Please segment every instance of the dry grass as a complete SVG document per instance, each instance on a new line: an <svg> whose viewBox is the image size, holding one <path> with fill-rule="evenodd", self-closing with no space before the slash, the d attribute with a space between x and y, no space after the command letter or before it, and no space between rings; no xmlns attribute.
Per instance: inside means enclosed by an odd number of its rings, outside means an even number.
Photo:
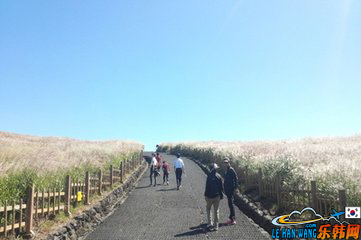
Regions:
<svg viewBox="0 0 361 240"><path fill-rule="evenodd" d="M49 137L40 137L2 132L0 132L0 177L12 172L18 171L24 169L35 169L39 174L51 171L65 169L74 166L89 164L101 167L113 157L124 155L143 150L143 145L137 142L117 141L84 141L67 138Z"/></svg>
<svg viewBox="0 0 361 240"><path fill-rule="evenodd" d="M348 137L318 138L308 138L296 140L272 141L236 142L217 142L213 141L207 142L164 143L160 145L163 147L173 148L178 144L182 144L183 148L208 150L230 156L234 159L245 158L250 160L250 163L256 166L261 166L274 159L286 156L298 162L300 174L307 179L320 178L330 178L331 176L335 179L334 184L337 184L337 178L346 178L351 181L357 183L360 191L361 187L361 134Z"/></svg>

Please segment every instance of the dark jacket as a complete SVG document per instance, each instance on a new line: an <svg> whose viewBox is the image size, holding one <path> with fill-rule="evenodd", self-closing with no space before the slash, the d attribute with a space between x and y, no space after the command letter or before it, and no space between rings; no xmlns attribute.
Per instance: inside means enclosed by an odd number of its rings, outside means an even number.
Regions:
<svg viewBox="0 0 361 240"><path fill-rule="evenodd" d="M209 198L214 198L220 196L221 200L223 197L223 184L221 176L213 169L207 176L206 187L204 195Z"/></svg>
<svg viewBox="0 0 361 240"><path fill-rule="evenodd" d="M234 190L238 187L238 180L237 175L232 167L229 167L226 172L224 182L224 190L226 195L228 195L233 194Z"/></svg>

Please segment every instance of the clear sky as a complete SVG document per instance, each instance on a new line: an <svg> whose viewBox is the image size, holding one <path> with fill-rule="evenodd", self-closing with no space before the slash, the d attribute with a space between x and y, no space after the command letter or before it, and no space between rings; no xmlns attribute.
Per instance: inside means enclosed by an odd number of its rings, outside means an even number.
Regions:
<svg viewBox="0 0 361 240"><path fill-rule="evenodd" d="M126 1L33 1L0 0L0 131L49 136L64 136L89 140L118 139L131 139L146 143L146 149L152 150L158 142L190 140L256 140L293 138L316 136L350 135L361 132L361 0L285 0L211 1L207 0L183 1L138 0Z"/></svg>

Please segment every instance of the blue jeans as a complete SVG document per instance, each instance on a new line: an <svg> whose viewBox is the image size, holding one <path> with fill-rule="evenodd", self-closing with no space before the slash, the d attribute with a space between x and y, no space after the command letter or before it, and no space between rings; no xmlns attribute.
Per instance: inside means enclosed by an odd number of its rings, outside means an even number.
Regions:
<svg viewBox="0 0 361 240"><path fill-rule="evenodd" d="M235 212L233 204L234 198L233 193L226 193L227 198L228 202L228 204L230 211L229 219L234 220L235 220Z"/></svg>

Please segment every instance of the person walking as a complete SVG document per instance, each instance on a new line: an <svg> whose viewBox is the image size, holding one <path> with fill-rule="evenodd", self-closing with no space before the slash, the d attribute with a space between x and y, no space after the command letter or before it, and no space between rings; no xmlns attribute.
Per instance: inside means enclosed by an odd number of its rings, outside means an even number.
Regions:
<svg viewBox="0 0 361 240"><path fill-rule="evenodd" d="M165 184L169 185L169 181L168 180L170 171L170 167L168 163L165 161L164 160L162 165L163 173L163 184Z"/></svg>
<svg viewBox="0 0 361 240"><path fill-rule="evenodd" d="M150 187L152 184L152 179L154 176L154 186L156 186L156 179L158 174L157 169L157 163L158 163L156 159L156 155L154 152L152 155L152 159L150 163Z"/></svg>
<svg viewBox="0 0 361 240"><path fill-rule="evenodd" d="M230 211L229 220L225 223L232 225L236 224L235 217L235 212L233 203L234 199L234 193L235 191L238 187L238 180L237 175L234 169L231 167L229 158L227 156L225 159L224 157L224 162L226 169L226 171L224 181L224 190L226 197L227 195L228 204Z"/></svg>
<svg viewBox="0 0 361 240"><path fill-rule="evenodd" d="M180 153L177 153L177 159L173 162L175 174L176 175L177 189L178 191L181 187L182 175L183 172L184 174L184 163L182 159L180 157Z"/></svg>
<svg viewBox="0 0 361 240"><path fill-rule="evenodd" d="M161 157L159 152L157 152L155 158L156 156L157 164L157 168L159 174L160 172L160 170L162 163Z"/></svg>
<svg viewBox="0 0 361 240"><path fill-rule="evenodd" d="M221 199L223 199L223 182L221 176L215 170L219 169L218 165L215 163L210 166L210 172L207 177L206 183L205 194L204 192L206 203L206 207L208 224L207 227L210 231L211 230L217 231L219 226L219 204ZM213 219L214 217L214 221L212 221L211 208L213 205L214 214Z"/></svg>

